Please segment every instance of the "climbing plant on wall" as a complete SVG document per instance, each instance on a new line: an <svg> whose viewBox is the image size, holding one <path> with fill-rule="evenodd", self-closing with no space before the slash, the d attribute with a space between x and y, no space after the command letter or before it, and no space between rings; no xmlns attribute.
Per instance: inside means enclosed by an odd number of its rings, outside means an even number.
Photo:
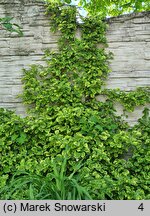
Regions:
<svg viewBox="0 0 150 216"><path fill-rule="evenodd" d="M4 186L15 170L24 170L33 173L48 175L46 174L52 170L51 162L51 158L57 159L59 165L62 163L64 157L67 157L68 163L66 173L70 175L75 169L78 162L81 168L76 172L76 177L81 184L88 190L93 199L150 199L150 194L149 183L150 177L149 173L150 151L150 120L148 108L144 110L143 116L136 125L132 128L119 117L116 114L113 103L113 98L123 103L126 109L133 110L134 106L140 104L145 105L149 100L149 89L138 89L131 93L125 93L118 90L109 90L105 89L105 82L110 71L109 66L109 61L113 56L105 51L107 44L105 35L106 29L106 23L97 16L81 17L82 22L78 23L76 18L77 14L76 7L70 6L55 2L47 4L47 15L50 19L51 31L60 33L60 38L58 42L58 51L47 50L45 53L46 66L33 65L29 70L24 70L22 99L24 103L28 105L28 116L22 119L9 111L1 110L0 115L1 122L0 131L0 149L2 153L1 162L1 179ZM107 100L104 102L96 101L96 95L107 95ZM79 28L82 36L78 37L76 34ZM98 44L103 45L98 49ZM127 155L130 151L130 157Z"/></svg>

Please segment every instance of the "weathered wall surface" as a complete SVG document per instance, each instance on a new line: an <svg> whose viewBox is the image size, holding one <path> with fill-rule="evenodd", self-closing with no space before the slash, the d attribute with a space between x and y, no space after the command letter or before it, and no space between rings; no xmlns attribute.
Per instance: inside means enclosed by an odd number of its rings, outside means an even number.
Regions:
<svg viewBox="0 0 150 216"><path fill-rule="evenodd" d="M115 18L111 18L108 22L109 24L109 28L107 33L107 37L109 46L109 50L114 53L114 58L111 64L112 71L107 82L107 86L110 88L119 88L126 91L134 90L137 87L141 87L150 86L150 11L148 12L139 13L135 14L125 15ZM137 107L133 113L129 113L129 116L127 120L132 125L142 116L143 106ZM123 114L123 108L117 104L116 105L119 114Z"/></svg>
<svg viewBox="0 0 150 216"><path fill-rule="evenodd" d="M0 107L4 107L16 110L18 114L24 114L24 107L16 97L21 91L21 86L22 68L26 68L31 64L44 63L42 60L43 51L48 48L57 49L57 40L58 36L51 33L50 30L48 17L44 15L44 4L39 0L0 0L0 17L9 16L15 17L13 21L20 25L23 29L24 36L20 37L15 33L9 33L3 30L0 30ZM110 51L114 52L114 59L111 63L112 72L109 77L107 84L109 88L119 88L127 91L132 90L139 86L150 86L150 12L145 13L133 14L110 19L108 20L109 26L107 33L107 37ZM128 121L132 124L140 117L143 107L137 108L135 112L129 115ZM122 109L120 105L117 112L121 113Z"/></svg>
<svg viewBox="0 0 150 216"><path fill-rule="evenodd" d="M120 17L114 18L109 19L109 29L107 35L108 40L109 44L109 48L114 54L114 59L111 65L112 71L114 72L110 74L110 78L108 82L108 86L112 88L116 88L116 86L123 90L132 90L139 86L146 86L150 85L150 12L142 13L126 15Z"/></svg>
<svg viewBox="0 0 150 216"><path fill-rule="evenodd" d="M24 36L20 37L15 33L9 33L4 30L0 30L0 107L8 108L14 110L19 114L24 114L24 107L16 96L21 92L22 88L21 84L22 70L24 68L28 68L30 64L39 64L43 63L42 59L43 51L48 48L57 48L57 36L50 33L50 29L49 22L48 18L44 14L44 4L37 0L0 0L0 17L9 16L14 17L13 22L19 24L23 28L23 32Z"/></svg>

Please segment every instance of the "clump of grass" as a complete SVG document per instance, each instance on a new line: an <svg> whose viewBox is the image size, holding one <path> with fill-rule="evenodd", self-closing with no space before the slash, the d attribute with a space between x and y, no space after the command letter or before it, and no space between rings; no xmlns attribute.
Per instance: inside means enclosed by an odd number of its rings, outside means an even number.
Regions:
<svg viewBox="0 0 150 216"><path fill-rule="evenodd" d="M51 200L81 200L92 199L86 189L79 184L77 179L75 175L76 171L80 168L80 164L77 165L73 172L69 175L66 174L67 161L66 157L60 166L58 164L56 160L52 160L53 173L49 173L44 177L45 176L31 174L23 171L21 172L16 172L13 176L9 182L0 192L0 199L11 200L11 199L15 199L38 200L42 200L46 199Z"/></svg>

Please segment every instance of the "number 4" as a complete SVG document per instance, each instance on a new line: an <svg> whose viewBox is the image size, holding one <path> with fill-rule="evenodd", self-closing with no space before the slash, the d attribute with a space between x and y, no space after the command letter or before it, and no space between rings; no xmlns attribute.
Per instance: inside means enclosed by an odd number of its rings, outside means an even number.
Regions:
<svg viewBox="0 0 150 216"><path fill-rule="evenodd" d="M143 203L141 203L138 208L139 210L143 211L144 209Z"/></svg>

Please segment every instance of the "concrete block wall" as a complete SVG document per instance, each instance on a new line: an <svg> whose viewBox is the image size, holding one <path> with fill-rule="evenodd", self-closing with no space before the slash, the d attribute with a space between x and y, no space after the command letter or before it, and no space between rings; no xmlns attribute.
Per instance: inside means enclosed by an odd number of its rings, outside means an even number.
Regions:
<svg viewBox="0 0 150 216"><path fill-rule="evenodd" d="M17 114L25 115L25 108L21 101L16 97L22 90L21 80L23 72L22 71L23 68L28 68L30 64L44 64L42 57L44 53L44 50L48 48L55 49L57 48L57 35L53 35L50 31L49 19L44 14L45 10L44 5L41 1L36 0L0 0L0 17L11 16L9 17L14 17L13 22L19 24L22 28L24 36L19 38L17 33L10 33L4 30L0 30L0 107L4 107L10 109L15 110Z"/></svg>
<svg viewBox="0 0 150 216"><path fill-rule="evenodd" d="M109 50L114 53L114 59L111 64L112 72L109 77L108 83L108 87L112 88L116 88L116 86L123 90L129 91L134 89L140 86L146 86L150 85L150 11L148 12L139 13L135 14L125 15L115 18L108 19L109 27L107 34L107 37L109 45Z"/></svg>
<svg viewBox="0 0 150 216"><path fill-rule="evenodd" d="M42 58L45 49L49 48L53 49L57 49L57 41L59 36L50 32L49 20L44 13L45 12L44 3L39 0L0 0L0 17L10 16L14 17L13 21L21 26L23 30L24 36L20 37L15 33L10 33L0 29L0 107L8 108L16 111L16 114L25 115L25 108L21 101L16 97L22 90L21 80L23 68L28 68L30 64L44 64ZM150 86L150 12L143 12L145 13L132 14L108 19L108 26L107 37L109 47L108 49L114 53L114 58L110 65L112 71L107 82L108 88L119 88L126 91L132 90L139 86ZM132 126L142 114L143 107L139 107L131 114L127 120ZM118 114L122 112L122 107L117 104Z"/></svg>
<svg viewBox="0 0 150 216"><path fill-rule="evenodd" d="M114 58L110 65L112 71L109 76L107 83L107 88L120 88L121 90L130 91L136 89L136 87L143 87L150 86L150 10L149 12L137 13L135 14L125 15L108 19L109 27L107 33L107 38L109 46L109 50L114 54ZM128 119L125 119L131 124L129 125L134 125L137 121L142 115L143 108L141 105L140 107L136 107L134 113L128 113ZM117 103L116 106L118 114L123 114L123 107ZM150 107L149 105L146 106Z"/></svg>

